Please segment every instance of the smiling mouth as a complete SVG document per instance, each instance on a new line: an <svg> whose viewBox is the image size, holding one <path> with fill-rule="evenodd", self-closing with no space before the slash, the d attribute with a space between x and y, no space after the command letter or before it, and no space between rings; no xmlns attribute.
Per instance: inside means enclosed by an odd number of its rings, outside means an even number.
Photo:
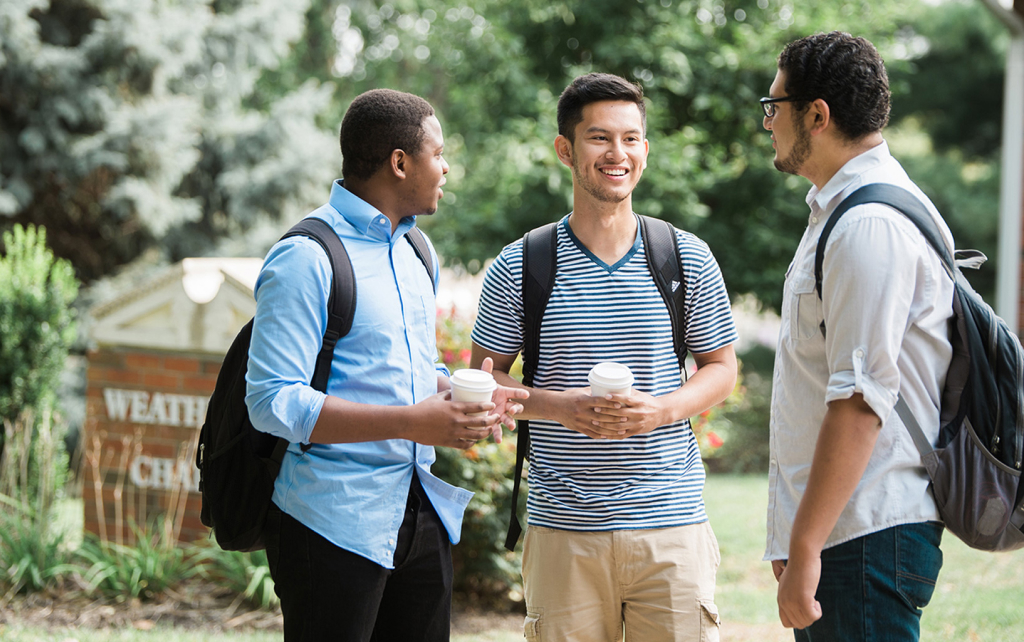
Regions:
<svg viewBox="0 0 1024 642"><path fill-rule="evenodd" d="M627 170L618 168L612 169L601 169L600 172L608 176L615 177L621 177L627 175Z"/></svg>

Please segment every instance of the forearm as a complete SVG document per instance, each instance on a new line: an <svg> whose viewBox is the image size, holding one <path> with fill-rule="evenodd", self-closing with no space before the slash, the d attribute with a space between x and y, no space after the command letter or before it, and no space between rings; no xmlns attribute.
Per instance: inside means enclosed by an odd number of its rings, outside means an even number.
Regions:
<svg viewBox="0 0 1024 642"><path fill-rule="evenodd" d="M790 561L796 558L818 557L842 512L852 496L866 469L882 423L858 393L849 399L837 400L830 403L818 437L808 482L795 517L790 546Z"/></svg>
<svg viewBox="0 0 1024 642"><path fill-rule="evenodd" d="M412 406L384 406L358 403L327 395L310 437L311 443L329 444L334 443L352 443L376 441L391 439L407 439L417 419Z"/></svg>
<svg viewBox="0 0 1024 642"><path fill-rule="evenodd" d="M729 354L732 358L709 362L699 366L697 372L680 388L657 399L664 415L660 425L671 424L700 414L725 400L732 392L736 384L737 370L734 356L730 350Z"/></svg>

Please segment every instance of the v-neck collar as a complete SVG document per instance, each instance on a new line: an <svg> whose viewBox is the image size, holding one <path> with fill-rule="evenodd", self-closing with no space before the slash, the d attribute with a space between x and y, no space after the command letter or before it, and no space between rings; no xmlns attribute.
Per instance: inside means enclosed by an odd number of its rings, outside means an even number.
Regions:
<svg viewBox="0 0 1024 642"><path fill-rule="evenodd" d="M561 224L570 239L582 253L590 259L590 260L610 273L613 273L622 266L629 262L634 255L639 251L641 242L640 226L638 218L637 223L636 233L633 244L629 251L613 265L609 265L603 261L590 251L578 238L572 230L568 222L571 212L562 219ZM633 217L637 218L635 212Z"/></svg>

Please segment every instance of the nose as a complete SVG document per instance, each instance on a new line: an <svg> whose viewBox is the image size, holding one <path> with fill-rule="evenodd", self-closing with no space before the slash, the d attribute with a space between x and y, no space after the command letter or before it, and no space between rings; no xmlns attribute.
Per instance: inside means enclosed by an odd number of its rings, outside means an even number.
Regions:
<svg viewBox="0 0 1024 642"><path fill-rule="evenodd" d="M614 160L619 160L625 156L624 150L624 146L621 140L613 139L610 144L605 156Z"/></svg>
<svg viewBox="0 0 1024 642"><path fill-rule="evenodd" d="M449 166L446 160L445 160L442 155L441 159L442 165L442 173L446 175L449 171Z"/></svg>
<svg viewBox="0 0 1024 642"><path fill-rule="evenodd" d="M771 124L773 120L773 117L764 116L762 125L764 129L768 131L772 131L772 127Z"/></svg>

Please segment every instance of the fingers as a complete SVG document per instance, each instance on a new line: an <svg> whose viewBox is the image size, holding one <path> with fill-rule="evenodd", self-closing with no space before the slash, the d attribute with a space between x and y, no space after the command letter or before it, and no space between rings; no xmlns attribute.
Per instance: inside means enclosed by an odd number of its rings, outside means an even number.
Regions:
<svg viewBox="0 0 1024 642"><path fill-rule="evenodd" d="M785 560L771 560L771 567L776 581L780 581L779 580L785 568L786 564Z"/></svg>
<svg viewBox="0 0 1024 642"><path fill-rule="evenodd" d="M490 357L485 357L482 363L481 362L480 370L485 371L483 372L491 373L493 369L493 359Z"/></svg>

